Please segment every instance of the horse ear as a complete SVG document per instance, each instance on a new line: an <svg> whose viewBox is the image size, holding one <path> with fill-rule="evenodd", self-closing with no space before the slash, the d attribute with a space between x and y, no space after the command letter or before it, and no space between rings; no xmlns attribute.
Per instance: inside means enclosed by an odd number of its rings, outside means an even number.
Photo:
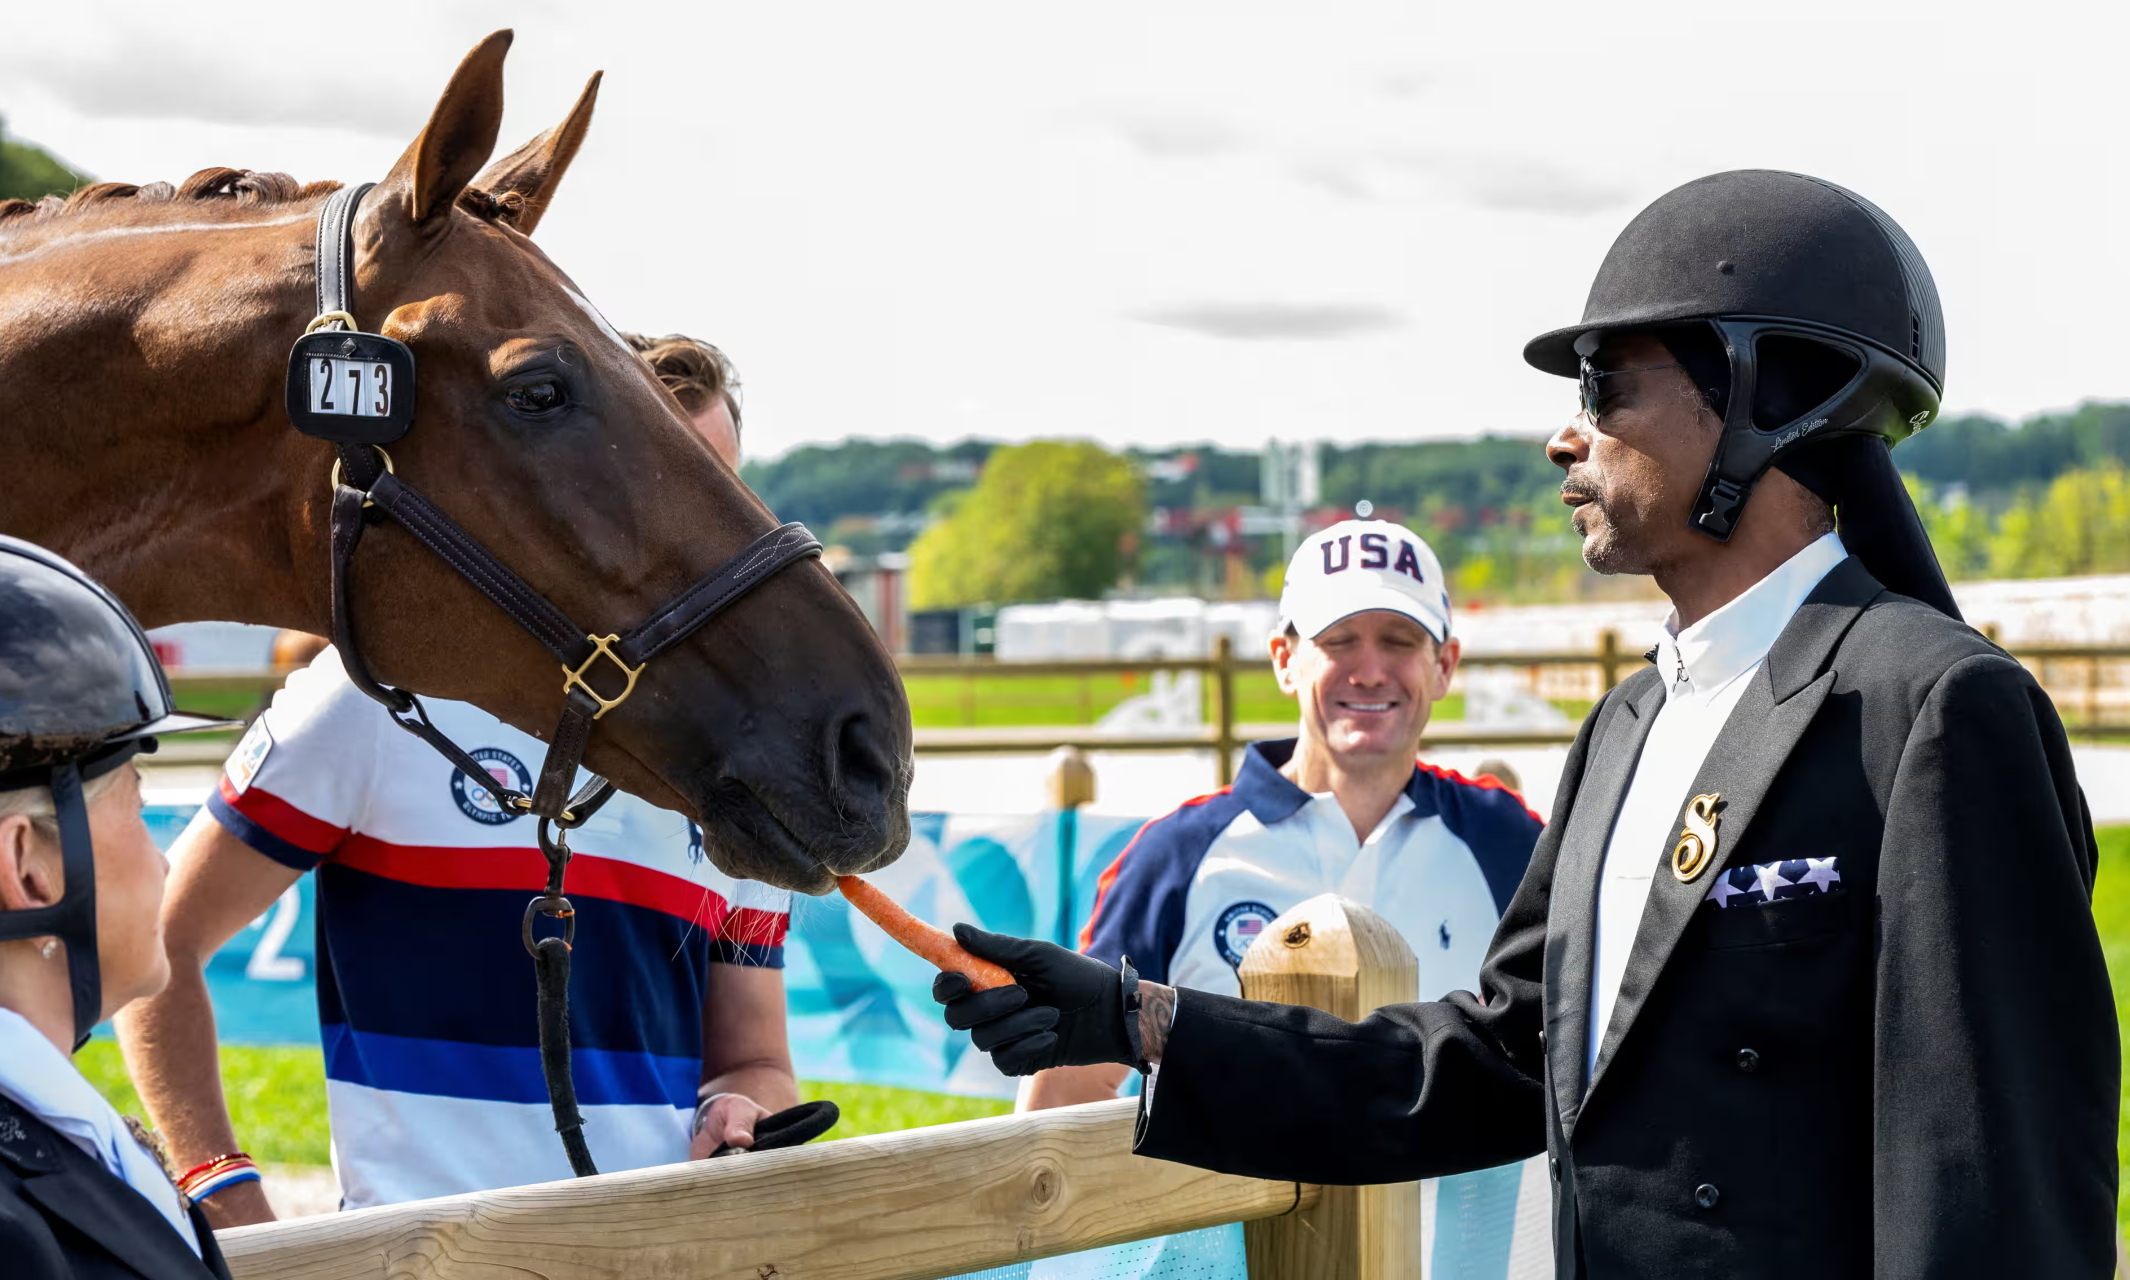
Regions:
<svg viewBox="0 0 2130 1280"><path fill-rule="evenodd" d="M488 168L473 184L493 195L517 193L524 203L498 217L529 237L541 220L562 177L576 155L589 126L603 72L593 74L564 121Z"/></svg>
<svg viewBox="0 0 2130 1280"><path fill-rule="evenodd" d="M425 128L396 163L383 184L402 193L410 220L419 226L447 214L458 197L493 152L503 112L502 66L514 34L506 28L489 35L466 56L449 81Z"/></svg>

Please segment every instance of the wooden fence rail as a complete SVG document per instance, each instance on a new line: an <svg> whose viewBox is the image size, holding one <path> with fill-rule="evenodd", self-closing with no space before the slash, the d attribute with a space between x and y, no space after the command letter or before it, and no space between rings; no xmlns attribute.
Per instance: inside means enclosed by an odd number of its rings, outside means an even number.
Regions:
<svg viewBox="0 0 2130 1280"><path fill-rule="evenodd" d="M1216 1174L1130 1154L1137 1102L1128 1099L837 1141L790 1149L318 1216L217 1233L237 1280L491 1280L803 1280L921 1280L1214 1225L1292 1213L1315 1205L1318 1189Z"/></svg>
<svg viewBox="0 0 2130 1280"><path fill-rule="evenodd" d="M1326 1188L1221 1175L1131 1154L1137 1101L1127 1099L823 1143L791 1149L387 1206L217 1232L235 1280L925 1280L1227 1223L1253 1224L1246 1231L1251 1280L1420 1280L1418 1196L1414 1188ZM1414 955L1385 921L1357 904L1324 894L1279 917L1244 957L1244 989L1255 997L1310 1004L1353 1019L1384 1003L1415 998Z"/></svg>

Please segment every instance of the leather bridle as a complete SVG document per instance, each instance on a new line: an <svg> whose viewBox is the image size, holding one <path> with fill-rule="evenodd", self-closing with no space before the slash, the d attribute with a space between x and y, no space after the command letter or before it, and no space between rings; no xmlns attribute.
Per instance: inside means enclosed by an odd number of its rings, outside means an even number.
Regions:
<svg viewBox="0 0 2130 1280"><path fill-rule="evenodd" d="M539 843L550 867L546 891L528 906L520 930L539 979L541 1055L559 1130L578 1176L596 1172L583 1141L569 1071L566 977L575 915L562 891L570 830L579 826L613 795L614 785L596 774L575 794L569 793L596 721L629 698L646 663L689 636L770 576L823 547L802 523L786 523L766 533L625 633L597 635L573 621L418 491L397 477L381 445L397 439L412 425L414 367L411 351L389 337L357 331L353 318L353 220L372 183L334 191L321 209L317 226L317 316L290 354L288 398L291 418L300 431L334 442L339 454L331 478L331 600L334 643L352 684L383 705L395 724L423 740L509 809L537 816ZM563 706L531 796L502 784L432 722L417 695L375 680L359 652L349 600L349 575L365 528L388 519L399 524L548 649L563 666ZM314 362L338 357L341 364L374 362L392 389L389 412L364 416L316 411L309 383ZM566 933L534 941L535 914L561 919ZM593 687L594 672L603 683L622 685L611 697Z"/></svg>

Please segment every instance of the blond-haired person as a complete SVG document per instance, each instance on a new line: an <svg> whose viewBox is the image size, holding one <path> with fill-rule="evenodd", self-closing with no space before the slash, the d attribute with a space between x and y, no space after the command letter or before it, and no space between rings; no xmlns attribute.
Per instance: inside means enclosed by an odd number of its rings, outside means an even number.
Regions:
<svg viewBox="0 0 2130 1280"><path fill-rule="evenodd" d="M122 605L72 564L30 544L0 536L0 1261L4 1274L50 1280L132 1277L177 1280L229 1275L205 1219L175 1185L155 1154L76 1069L71 1057L96 1025L129 1002L159 992L170 975L158 925L166 866L141 817L140 776L130 760L160 735L229 723L171 712L168 685L145 637ZM245 1159L179 1179L190 1186L258 1176Z"/></svg>

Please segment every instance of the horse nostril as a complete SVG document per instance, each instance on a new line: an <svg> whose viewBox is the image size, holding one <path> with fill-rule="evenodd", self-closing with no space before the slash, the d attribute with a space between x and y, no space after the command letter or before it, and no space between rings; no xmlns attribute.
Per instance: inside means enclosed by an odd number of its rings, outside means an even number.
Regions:
<svg viewBox="0 0 2130 1280"><path fill-rule="evenodd" d="M875 739L869 719L864 713L853 713L842 719L836 730L832 763L833 779L839 791L848 798L870 805L885 805L893 791L898 774L895 763Z"/></svg>

